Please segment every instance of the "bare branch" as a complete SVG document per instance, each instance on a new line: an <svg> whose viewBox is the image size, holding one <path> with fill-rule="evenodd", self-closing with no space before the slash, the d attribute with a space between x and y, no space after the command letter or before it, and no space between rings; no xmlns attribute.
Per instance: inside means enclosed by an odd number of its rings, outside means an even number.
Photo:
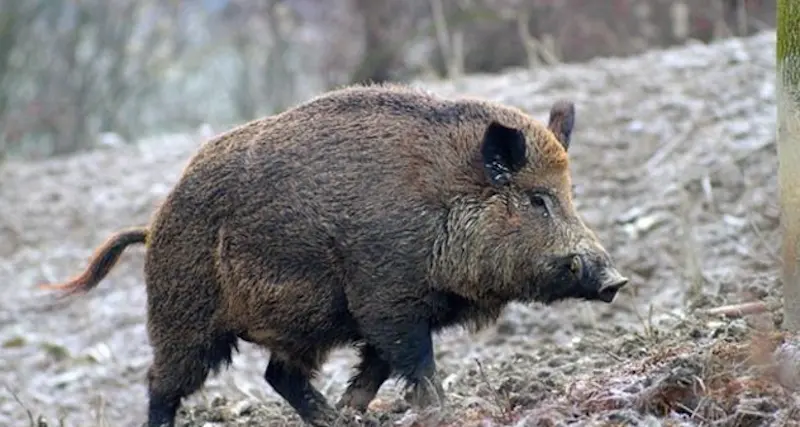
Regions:
<svg viewBox="0 0 800 427"><path fill-rule="evenodd" d="M719 315L730 318L742 317L748 315L765 313L765 312L769 311L769 306L763 302L750 302L745 303L716 307L702 311L706 314L715 316Z"/></svg>

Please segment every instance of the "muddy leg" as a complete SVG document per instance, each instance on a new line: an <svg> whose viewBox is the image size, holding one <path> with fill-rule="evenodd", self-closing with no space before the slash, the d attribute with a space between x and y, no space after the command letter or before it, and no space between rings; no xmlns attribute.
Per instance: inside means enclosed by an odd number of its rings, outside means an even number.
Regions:
<svg viewBox="0 0 800 427"><path fill-rule="evenodd" d="M323 395L311 385L308 373L302 369L284 362L273 356L270 360L264 376L269 385L290 404L306 424L316 427L326 427L333 426L339 415L327 402Z"/></svg>
<svg viewBox="0 0 800 427"><path fill-rule="evenodd" d="M364 412L390 374L390 368L389 364L379 357L377 349L367 343L360 351L361 360L359 364L356 368L357 373L350 380L347 388L341 398L336 405L337 410L347 406L353 408L361 412Z"/></svg>

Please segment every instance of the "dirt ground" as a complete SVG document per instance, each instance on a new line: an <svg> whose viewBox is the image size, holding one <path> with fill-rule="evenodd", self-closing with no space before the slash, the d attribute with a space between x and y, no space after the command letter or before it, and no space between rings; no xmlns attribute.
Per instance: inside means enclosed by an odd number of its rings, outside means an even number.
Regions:
<svg viewBox="0 0 800 427"><path fill-rule="evenodd" d="M385 384L371 410L362 417L346 416L342 425L400 426L429 425L656 425L670 419L673 425L800 425L800 397L773 383L763 358L781 337L770 331L781 312L730 320L692 314L694 309L755 299L778 303L776 174L774 66L774 32L753 37L659 51L628 59L600 59L584 64L424 84L443 95L471 94L520 106L543 121L554 98L574 98L579 114L571 153L578 209L598 234L633 284L611 304L571 302L550 307L511 305L496 326L474 336L455 329L436 338L436 358L444 376L449 399L446 408L420 415L402 405L395 383ZM93 249L115 229L145 222L202 139L191 134L148 139L138 144L35 163L7 163L0 171L0 280L5 290L0 301L0 425L26 426L45 416L40 425L89 426L139 426L144 421L146 404L145 372L151 357L145 331L145 298L142 274L142 248L131 248L101 286L82 298L58 301L35 285L65 278L81 270ZM186 427L300 425L298 419L262 379L268 354L243 342L230 370L209 380L205 389L184 402L178 425ZM345 348L333 354L316 383L330 400L337 400L354 362L354 351Z"/></svg>

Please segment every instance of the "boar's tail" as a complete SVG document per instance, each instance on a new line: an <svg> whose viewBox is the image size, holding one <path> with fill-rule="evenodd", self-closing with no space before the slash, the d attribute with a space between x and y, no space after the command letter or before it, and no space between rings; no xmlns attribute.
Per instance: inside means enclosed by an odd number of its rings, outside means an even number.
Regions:
<svg viewBox="0 0 800 427"><path fill-rule="evenodd" d="M44 284L39 286L44 289L57 289L65 291L64 296L77 293L85 293L97 286L100 281L105 277L117 262L128 245L147 242L149 231L145 226L130 229L118 231L111 236L100 246L96 250L90 259L88 267L80 274L65 282L56 284Z"/></svg>

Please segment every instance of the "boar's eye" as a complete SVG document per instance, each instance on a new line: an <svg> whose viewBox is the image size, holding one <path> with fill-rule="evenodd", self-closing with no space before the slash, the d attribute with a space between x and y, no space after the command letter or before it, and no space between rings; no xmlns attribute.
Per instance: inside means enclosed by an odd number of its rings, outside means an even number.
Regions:
<svg viewBox="0 0 800 427"><path fill-rule="evenodd" d="M570 270L576 277L580 277L583 268L583 264L582 260L579 255L575 255L571 257L570 262L570 267L569 265Z"/></svg>
<svg viewBox="0 0 800 427"><path fill-rule="evenodd" d="M545 193L538 192L532 194L530 198L533 207L541 212L543 216L548 217L552 215L552 203L551 199L549 195Z"/></svg>

